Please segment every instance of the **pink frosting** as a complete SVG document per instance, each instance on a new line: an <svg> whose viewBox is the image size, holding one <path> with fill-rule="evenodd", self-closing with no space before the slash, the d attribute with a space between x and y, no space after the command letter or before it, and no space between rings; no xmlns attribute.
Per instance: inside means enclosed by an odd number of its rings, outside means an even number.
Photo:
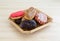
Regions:
<svg viewBox="0 0 60 41"><path fill-rule="evenodd" d="M19 17L24 15L24 11L17 11L19 12L15 12L10 15L10 19L11 18Z"/></svg>

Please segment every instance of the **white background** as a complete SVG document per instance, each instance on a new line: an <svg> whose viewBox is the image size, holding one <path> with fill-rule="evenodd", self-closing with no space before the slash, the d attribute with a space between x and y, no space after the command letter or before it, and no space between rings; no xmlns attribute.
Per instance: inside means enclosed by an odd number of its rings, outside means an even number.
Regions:
<svg viewBox="0 0 60 41"><path fill-rule="evenodd" d="M0 41L60 41L60 0L0 0ZM53 18L53 23L49 26L44 29L38 31L32 34L28 35L21 34L18 30L17 32L17 29L13 27L13 26L9 24L8 18L11 13L17 11L31 7L32 6L39 9L40 10L44 12Z"/></svg>

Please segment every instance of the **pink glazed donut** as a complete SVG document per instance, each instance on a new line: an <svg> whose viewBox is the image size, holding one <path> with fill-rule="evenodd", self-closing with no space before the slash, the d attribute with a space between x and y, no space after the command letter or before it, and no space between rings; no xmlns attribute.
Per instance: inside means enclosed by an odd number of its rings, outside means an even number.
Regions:
<svg viewBox="0 0 60 41"><path fill-rule="evenodd" d="M11 19L17 19L23 17L25 12L23 11L16 11L18 12L13 12L10 16Z"/></svg>

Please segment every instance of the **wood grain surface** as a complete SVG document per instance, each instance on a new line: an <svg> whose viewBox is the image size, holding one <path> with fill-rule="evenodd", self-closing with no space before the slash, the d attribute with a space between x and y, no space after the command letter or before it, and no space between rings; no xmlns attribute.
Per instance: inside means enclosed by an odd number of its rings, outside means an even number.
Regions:
<svg viewBox="0 0 60 41"><path fill-rule="evenodd" d="M0 0L0 41L60 41L60 0ZM17 11L29 8L30 7L32 6L39 9L40 10L44 12L48 15L52 17L53 19L53 23L49 26L32 34L27 35L29 34L23 34L19 32L16 28L9 23L8 18L11 13Z"/></svg>

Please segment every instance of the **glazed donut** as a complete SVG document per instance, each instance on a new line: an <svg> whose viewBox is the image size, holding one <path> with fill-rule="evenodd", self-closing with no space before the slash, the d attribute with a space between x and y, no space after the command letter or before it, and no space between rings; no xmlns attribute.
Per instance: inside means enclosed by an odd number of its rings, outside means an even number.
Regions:
<svg viewBox="0 0 60 41"><path fill-rule="evenodd" d="M25 12L23 11L19 11L17 12L13 12L10 16L11 19L17 19L23 17Z"/></svg>

